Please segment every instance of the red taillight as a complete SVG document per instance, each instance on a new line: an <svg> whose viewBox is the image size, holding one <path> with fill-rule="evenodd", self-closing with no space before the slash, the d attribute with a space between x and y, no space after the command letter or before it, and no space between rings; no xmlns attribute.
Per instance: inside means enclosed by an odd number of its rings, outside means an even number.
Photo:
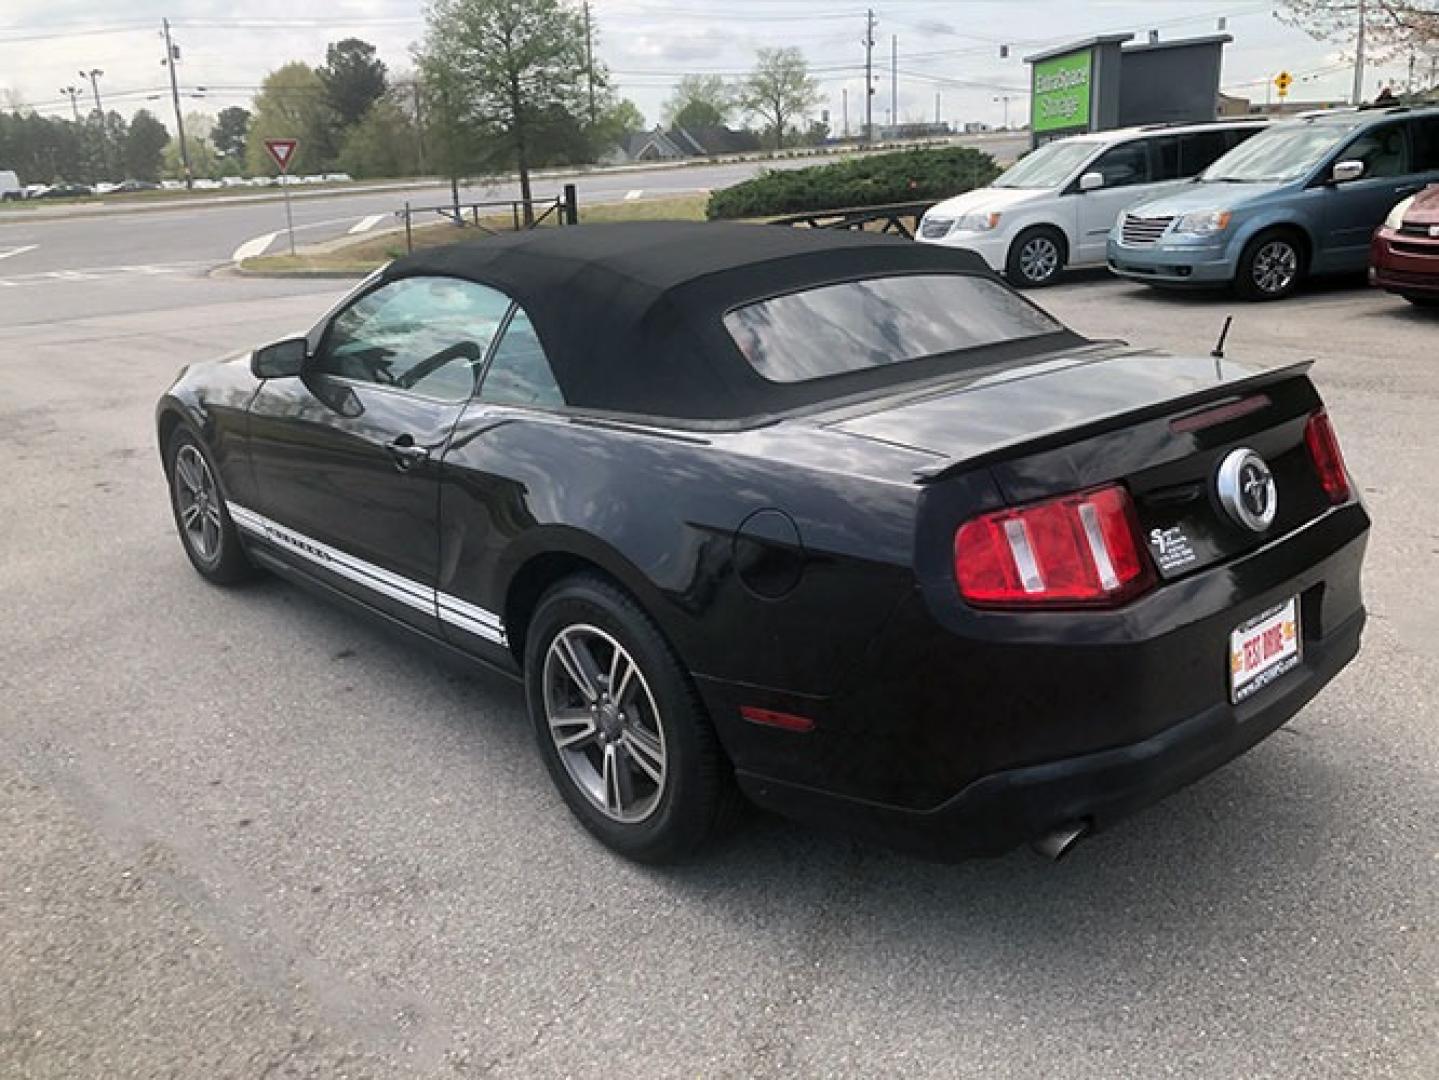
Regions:
<svg viewBox="0 0 1439 1080"><path fill-rule="evenodd" d="M1337 504L1347 501L1352 493L1341 449L1332 424L1325 410L1320 409L1309 417L1305 430L1305 441L1321 485L1332 503Z"/></svg>
<svg viewBox="0 0 1439 1080"><path fill-rule="evenodd" d="M1131 500L1123 487L1111 486L1015 509L990 513L965 523L956 533L954 549L956 579L963 599L978 606L1113 606L1132 597L1152 584L1152 568L1138 541L1138 525Z"/></svg>

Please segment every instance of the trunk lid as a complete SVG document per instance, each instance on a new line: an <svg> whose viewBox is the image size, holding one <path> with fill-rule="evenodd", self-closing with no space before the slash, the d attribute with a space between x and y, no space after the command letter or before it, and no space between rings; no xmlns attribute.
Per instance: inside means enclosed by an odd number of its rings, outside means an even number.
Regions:
<svg viewBox="0 0 1439 1080"><path fill-rule="evenodd" d="M1108 345L1005 369L903 401L875 405L832 419L825 425L853 435L940 456L916 470L916 479L929 487L985 470L1005 504L1019 505L1115 482L1124 483L1134 500L1143 536L1162 578L1173 578L1248 551L1319 516L1329 505L1305 446L1304 424L1321 402L1306 374L1308 364L1263 368L1215 358L1184 358ZM1259 533L1249 528L1222 507L1214 480L1225 457L1241 447L1258 452L1273 473L1279 506L1273 525Z"/></svg>

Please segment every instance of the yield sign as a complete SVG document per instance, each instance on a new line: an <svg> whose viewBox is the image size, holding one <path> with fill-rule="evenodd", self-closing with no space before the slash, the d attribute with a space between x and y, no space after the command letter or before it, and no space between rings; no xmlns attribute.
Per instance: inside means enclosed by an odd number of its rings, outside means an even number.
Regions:
<svg viewBox="0 0 1439 1080"><path fill-rule="evenodd" d="M270 138L264 140L264 145L267 151L278 167L281 173L287 173L299 140L291 138Z"/></svg>

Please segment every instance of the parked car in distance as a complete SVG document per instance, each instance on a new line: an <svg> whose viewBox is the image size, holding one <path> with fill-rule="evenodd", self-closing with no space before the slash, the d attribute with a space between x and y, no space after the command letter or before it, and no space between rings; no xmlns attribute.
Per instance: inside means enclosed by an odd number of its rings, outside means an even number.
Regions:
<svg viewBox="0 0 1439 1080"><path fill-rule="evenodd" d="M36 198L49 189L50 185L43 183L33 183L25 185L23 192L23 198L27 199Z"/></svg>
<svg viewBox="0 0 1439 1080"><path fill-rule="evenodd" d="M62 181L48 186L45 190L37 194L35 198L65 198L93 195L93 190L90 186L79 183L71 183Z"/></svg>
<svg viewBox="0 0 1439 1080"><path fill-rule="evenodd" d="M1370 257L1370 279L1372 284L1399 295L1418 306L1439 306L1439 183L1400 201L1372 237Z"/></svg>
<svg viewBox="0 0 1439 1080"><path fill-rule="evenodd" d="M123 193L131 193L155 190L159 189L161 185L155 182L135 179L127 179L119 184L116 190Z"/></svg>
<svg viewBox="0 0 1439 1080"><path fill-rule="evenodd" d="M25 198L25 188L20 182L16 172L8 170L0 170L0 201L18 201Z"/></svg>
<svg viewBox="0 0 1439 1080"><path fill-rule="evenodd" d="M186 186L184 181L176 179L163 179L160 183L161 189L169 191L180 190L184 190Z"/></svg>
<svg viewBox="0 0 1439 1080"><path fill-rule="evenodd" d="M336 172L323 174L322 178L325 183L344 183L353 182L353 178L350 174L342 172Z"/></svg>
<svg viewBox="0 0 1439 1080"><path fill-rule="evenodd" d="M1397 201L1439 180L1439 107L1398 106L1331 111L1277 123L1214 163L1192 184L1128 209L1111 232L1108 249L1108 267L1122 277L1160 287L1230 287L1247 300L1276 300L1292 294L1306 276L1363 272L1368 264L1371 236Z"/></svg>
<svg viewBox="0 0 1439 1080"><path fill-rule="evenodd" d="M1004 284L974 254L892 237L728 223L653 222L543 229L414 253L370 276L306 334L184 371L157 404L157 433L180 543L198 573L220 585L264 567L524 683L538 750L569 809L600 841L633 858L659 862L689 853L724 821L736 786L760 805L942 858L993 853L1030 841L1050 853L1224 764L1283 725L1356 655L1365 618L1359 581L1369 522L1306 364L1277 367L1171 355L1080 337Z"/></svg>
<svg viewBox="0 0 1439 1080"><path fill-rule="evenodd" d="M1072 136L1047 143L1020 160L988 186L940 202L924 215L915 239L974 251L1018 288L1050 285L1066 266L1103 265L1108 234L1122 209L1178 185L1266 126L1263 120L1239 120L1179 125L1157 125Z"/></svg>

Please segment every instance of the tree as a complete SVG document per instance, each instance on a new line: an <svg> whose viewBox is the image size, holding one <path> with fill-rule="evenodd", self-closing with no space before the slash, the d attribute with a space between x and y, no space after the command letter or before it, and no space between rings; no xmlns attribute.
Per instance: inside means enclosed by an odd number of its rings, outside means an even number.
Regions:
<svg viewBox="0 0 1439 1080"><path fill-rule="evenodd" d="M1431 56L1439 54L1439 9L1415 0L1278 0L1275 13L1280 21L1303 30L1316 40L1339 43L1357 49L1361 12L1364 22L1364 51L1371 59L1390 60L1416 54ZM1356 96L1362 96L1362 89L1358 83L1356 70Z"/></svg>
<svg viewBox="0 0 1439 1080"><path fill-rule="evenodd" d="M388 95L374 103L364 116L345 133L338 159L340 169L358 178L387 177L413 175L417 172L418 132L410 115L392 96Z"/></svg>
<svg viewBox="0 0 1439 1080"><path fill-rule="evenodd" d="M139 109L131 120L123 148L124 177L154 182L159 179L163 161L164 149L171 139L167 130L148 110Z"/></svg>
<svg viewBox="0 0 1439 1080"><path fill-rule="evenodd" d="M436 0L428 13L428 31L421 64L434 95L429 115L440 115L449 137L493 142L518 171L526 224L532 220L530 170L535 161L535 147L546 126L552 126L557 118L588 115L588 92L584 17L573 0ZM605 73L597 64L593 77L598 88L604 87ZM445 152L454 160L454 147Z"/></svg>
<svg viewBox="0 0 1439 1080"><path fill-rule="evenodd" d="M667 124L680 127L711 126L725 124L734 112L736 104L735 90L721 76L692 74L682 76L664 107L663 116Z"/></svg>
<svg viewBox="0 0 1439 1080"><path fill-rule="evenodd" d="M289 168L292 173L324 171L332 160L334 151L333 118L325 99L324 85L315 70L300 62L291 62L268 74L253 101L253 115L247 132L245 159L252 163L269 163L263 142L268 138L296 138L300 143Z"/></svg>
<svg viewBox="0 0 1439 1080"><path fill-rule="evenodd" d="M325 101L341 128L347 128L359 122L385 94L388 88L386 65L377 58L375 46L358 38L347 38L327 46L325 65L316 71L324 89Z"/></svg>
<svg viewBox="0 0 1439 1080"><path fill-rule="evenodd" d="M820 101L819 84L809 76L806 62L798 47L762 48L758 50L756 66L740 88L739 102L744 109L765 121L774 134L775 148L780 150L789 123L797 116L802 116Z"/></svg>
<svg viewBox="0 0 1439 1080"><path fill-rule="evenodd" d="M211 134L211 139L217 151L223 154L239 166L242 172L246 166L246 141L252 113L242 107L232 106L220 111Z"/></svg>
<svg viewBox="0 0 1439 1080"><path fill-rule="evenodd" d="M645 130L645 118L636 105L628 99L606 101L604 108L600 110L596 122L587 132L591 160L597 160L613 148L620 145L628 133Z"/></svg>

